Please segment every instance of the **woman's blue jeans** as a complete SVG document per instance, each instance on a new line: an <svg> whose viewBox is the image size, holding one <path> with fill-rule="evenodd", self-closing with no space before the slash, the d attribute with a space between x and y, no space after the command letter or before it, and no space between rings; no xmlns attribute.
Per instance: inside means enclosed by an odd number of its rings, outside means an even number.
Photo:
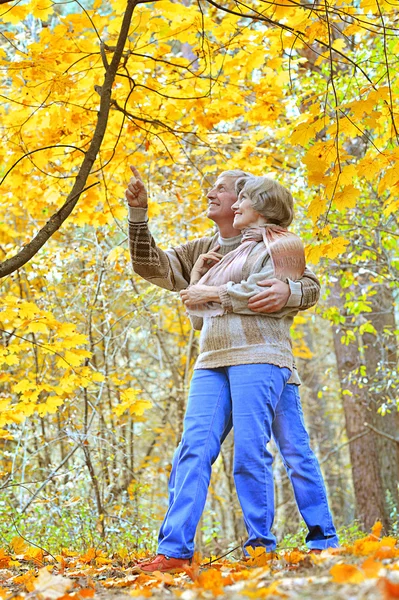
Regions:
<svg viewBox="0 0 399 600"><path fill-rule="evenodd" d="M201 369L194 372L185 416L183 436L174 456L169 485L169 507L160 530L158 553L173 557L189 558L193 555L195 531L204 508L211 475L211 468L220 451L220 447L232 426L234 427L234 479L248 534L245 546L262 546L273 550L276 545L276 538L271 532L274 516L274 487L272 469L273 458L266 445L274 435L293 486L298 507L310 531L306 539L309 548L322 548L339 545L328 506L326 492L318 462L309 445L309 438L304 425L297 386L286 384L291 371L269 364L250 364L212 369Z"/></svg>

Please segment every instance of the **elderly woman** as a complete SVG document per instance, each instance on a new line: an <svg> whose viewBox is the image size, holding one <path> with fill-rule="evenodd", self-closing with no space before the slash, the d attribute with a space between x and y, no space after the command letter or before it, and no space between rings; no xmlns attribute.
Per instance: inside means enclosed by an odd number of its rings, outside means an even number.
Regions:
<svg viewBox="0 0 399 600"><path fill-rule="evenodd" d="M237 181L238 200L232 207L234 214L234 228L244 232L240 247L221 258L214 250L200 257L192 271L190 287L180 293L195 327L201 329L200 350L191 384L182 440L175 454L171 477L169 507L159 534L158 557L141 567L143 571L178 569L193 556L195 531L204 507L211 474L211 468L219 453L221 444L233 424L234 430L234 479L248 534L245 547L261 546L271 550L276 547L276 538L271 532L274 515L274 488L272 470L272 456L267 447L279 399L294 370L290 329L296 309L285 308L269 315L255 313L248 309L248 299L259 291L258 282L266 278L299 279L306 268L302 241L286 229L293 220L293 199L289 191L275 181L266 177L253 177ZM335 530L331 519L331 546L337 545ZM297 440L304 445L308 440Z"/></svg>

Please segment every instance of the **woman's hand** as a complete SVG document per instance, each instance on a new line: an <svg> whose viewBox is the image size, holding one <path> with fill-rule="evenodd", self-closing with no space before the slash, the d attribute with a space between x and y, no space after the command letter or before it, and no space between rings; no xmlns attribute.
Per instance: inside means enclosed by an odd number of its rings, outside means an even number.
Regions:
<svg viewBox="0 0 399 600"><path fill-rule="evenodd" d="M221 245L216 245L213 249L206 253L199 256L193 267L190 278L190 283L194 284L201 279L201 278L209 269L220 261L223 255L217 252Z"/></svg>
<svg viewBox="0 0 399 600"><path fill-rule="evenodd" d="M133 207L146 208L148 204L148 200L147 191L145 186L138 171L134 166L129 166L133 174L128 184L128 186L125 192L125 196L127 200L129 206Z"/></svg>
<svg viewBox="0 0 399 600"><path fill-rule="evenodd" d="M190 287L180 292L180 295L185 306L189 307L194 306L200 304L204 304L208 302L216 302L221 303L218 291L220 287L214 286L210 286L199 284Z"/></svg>

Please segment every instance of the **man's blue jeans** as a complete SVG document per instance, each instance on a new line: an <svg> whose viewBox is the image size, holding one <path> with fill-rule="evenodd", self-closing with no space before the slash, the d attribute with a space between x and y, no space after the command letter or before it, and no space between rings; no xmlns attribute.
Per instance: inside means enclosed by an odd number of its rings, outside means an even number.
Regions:
<svg viewBox="0 0 399 600"><path fill-rule="evenodd" d="M234 479L248 534L245 546L262 546L274 550L277 539L271 532L274 516L274 490L271 454L266 447L273 433L293 486L299 509L309 529L307 543L310 548L322 548L339 545L328 506L326 492L318 462L309 445L309 438L304 425L297 386L285 385L290 375L289 370L269 364L252 364L211 369L202 369L194 371L186 412L182 439L175 453L169 485L169 507L159 534L158 553L173 557L189 558L193 555L195 531L204 508L211 475L211 468L219 453L220 447L232 426L234 426Z"/></svg>

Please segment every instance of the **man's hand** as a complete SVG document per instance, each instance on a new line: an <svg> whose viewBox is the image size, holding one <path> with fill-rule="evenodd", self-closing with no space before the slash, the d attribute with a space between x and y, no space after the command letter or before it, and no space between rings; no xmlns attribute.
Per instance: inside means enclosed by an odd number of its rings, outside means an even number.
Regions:
<svg viewBox="0 0 399 600"><path fill-rule="evenodd" d="M266 287L265 291L260 292L248 300L248 308L254 312L265 313L272 313L281 310L286 304L290 296L290 285L278 279L267 279L257 284L261 286Z"/></svg>
<svg viewBox="0 0 399 600"><path fill-rule="evenodd" d="M200 255L195 263L191 273L190 283L195 283L213 266L220 261L223 256L222 254L216 252L220 247L220 245L216 245L211 251Z"/></svg>
<svg viewBox="0 0 399 600"><path fill-rule="evenodd" d="M134 207L147 208L148 202L147 191L145 186L138 171L134 166L129 166L133 174L128 184L128 186L125 192L125 196L130 207Z"/></svg>
<svg viewBox="0 0 399 600"><path fill-rule="evenodd" d="M199 284L190 287L180 292L180 295L182 299L184 304L188 307L194 306L200 304L204 304L211 301L218 302L220 303L220 299L217 286L210 286Z"/></svg>

